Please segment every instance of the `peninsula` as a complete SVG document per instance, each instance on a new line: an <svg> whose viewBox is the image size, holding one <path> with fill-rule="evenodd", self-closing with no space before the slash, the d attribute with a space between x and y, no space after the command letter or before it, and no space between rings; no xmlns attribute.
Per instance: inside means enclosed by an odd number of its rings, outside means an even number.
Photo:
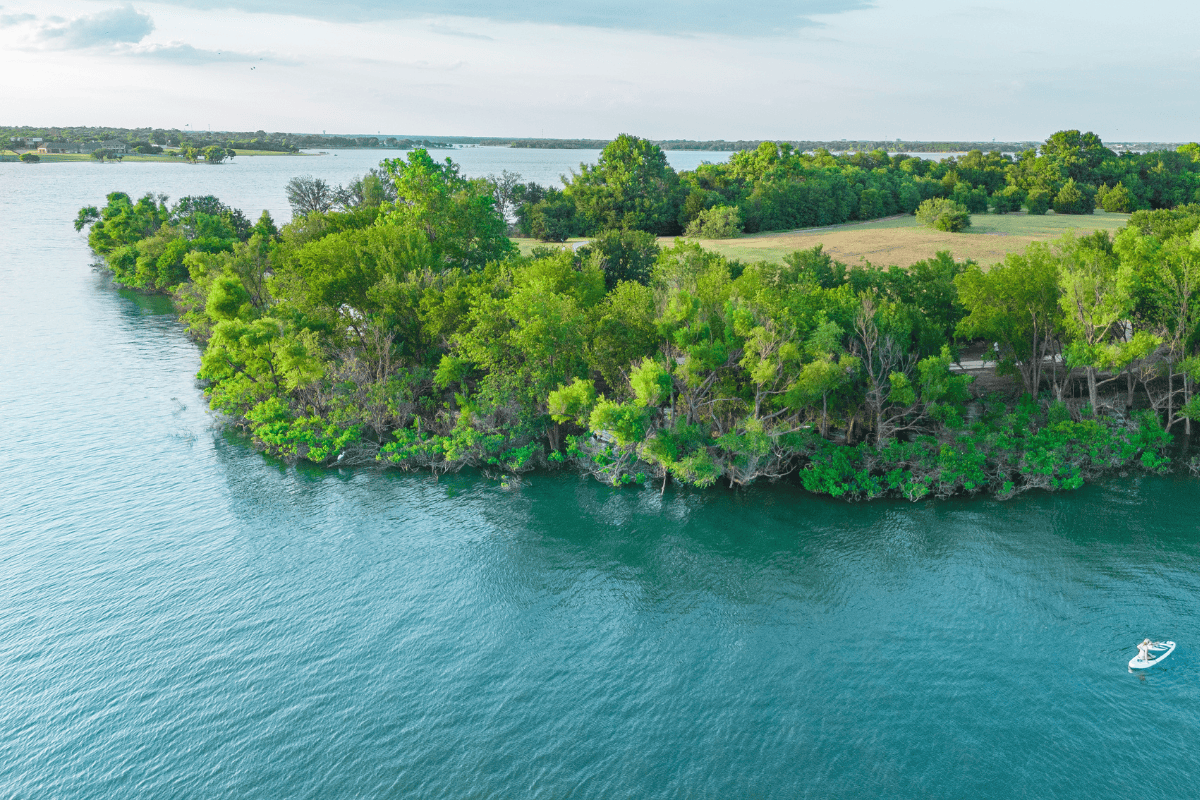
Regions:
<svg viewBox="0 0 1200 800"><path fill-rule="evenodd" d="M172 294L189 331L204 348L200 373L212 406L272 455L333 465L376 464L441 473L471 466L506 474L570 465L611 484L744 485L793 476L810 491L846 498L947 496L988 492L1004 498L1029 489L1071 489L1109 471L1166 471L1190 463L1169 456L1172 439L1200 418L1197 293L1200 282L1200 144L1147 153L1115 152L1091 134L1061 130L1037 148L1014 155L977 151L938 162L879 151L838 155L771 142L677 175L654 142L622 135L559 189L521 182L518 176L471 180L421 147L340 188L299 177L288 185L294 219L280 229L265 211L255 222L213 197L186 197L169 207L153 195L109 194L106 206L82 208L76 224L122 285ZM789 252L723 255L710 247L756 233L885 219L914 219L939 236L965 237L994 220L1063 220L1063 231L1022 242L991 264L936 251L893 267L844 263L817 243ZM510 234L545 242L518 247ZM573 248L551 244L573 237L583 240ZM1108 224L1089 224L1099 209Z"/></svg>

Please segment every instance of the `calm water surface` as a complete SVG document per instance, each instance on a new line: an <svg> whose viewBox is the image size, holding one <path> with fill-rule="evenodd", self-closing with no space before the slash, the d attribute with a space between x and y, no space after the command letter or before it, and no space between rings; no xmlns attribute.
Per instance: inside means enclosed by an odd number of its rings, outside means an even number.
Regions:
<svg viewBox="0 0 1200 800"><path fill-rule="evenodd" d="M116 290L92 265L84 239L69 227L76 210L113 190L217 195L253 216L264 207L286 220L283 183L305 171L341 183L378 161L380 152L347 151L325 157L240 159L230 166L0 164L0 617L0 798L741 798L1097 798L1129 793L1136 781L1150 781L1156 796L1192 797L1200 766L1199 484L1185 478L1119 479L1071 495L931 503L843 504L780 486L733 492L612 491L571 476L537 476L513 492L469 474L444 478L289 467L264 458L214 423L193 381L199 357L162 301ZM512 169L544 182L588 154L480 148L455 152L469 175ZM1135 642L1148 635L1181 643L1169 661L1138 676L1125 669Z"/></svg>

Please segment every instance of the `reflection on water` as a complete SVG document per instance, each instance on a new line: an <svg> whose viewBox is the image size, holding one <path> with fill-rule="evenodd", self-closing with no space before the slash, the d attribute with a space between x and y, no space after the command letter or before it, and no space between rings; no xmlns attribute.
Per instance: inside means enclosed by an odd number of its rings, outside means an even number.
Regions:
<svg viewBox="0 0 1200 800"><path fill-rule="evenodd" d="M1122 479L1066 495L920 503L849 504L807 495L788 482L742 492L609 489L569 474L542 474L511 492L470 472L442 477L290 466L262 456L208 414L194 379L199 357L162 300L115 289L92 270L85 244L69 227L76 209L112 190L214 193L246 209L275 208L296 164L341 183L371 163L341 160L248 159L231 170L169 165L0 165L0 433L7 444L0 504L0 795L19 797L823 797L1108 797L1146 775L1162 793L1188 797L1196 756L1200 572L1196 483L1185 477ZM1179 641L1175 654L1142 676L1125 667L1142 636Z"/></svg>

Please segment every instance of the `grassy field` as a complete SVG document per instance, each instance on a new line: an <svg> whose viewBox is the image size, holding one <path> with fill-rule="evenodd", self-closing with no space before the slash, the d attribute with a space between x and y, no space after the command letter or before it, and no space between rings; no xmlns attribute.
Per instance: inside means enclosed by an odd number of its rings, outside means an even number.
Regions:
<svg viewBox="0 0 1200 800"><path fill-rule="evenodd" d="M965 233L947 233L920 227L913 216L901 216L868 222L794 231L758 234L730 240L701 240L702 247L745 261L778 261L789 253L821 244L835 258L852 265L865 261L882 266L905 266L930 257L940 250L949 250L957 259L970 258L984 265L1000 262L1006 253L1023 251L1030 242L1054 240L1069 231L1085 234L1099 229L1112 231L1123 227L1130 215L1097 211L1094 215L1071 216L1049 213L1043 216L1031 216L1023 213L1003 215L972 215L972 226Z"/></svg>
<svg viewBox="0 0 1200 800"><path fill-rule="evenodd" d="M908 266L917 261L931 257L941 250L949 250L957 259L970 258L986 266L999 262L1008 252L1021 252L1032 241L1051 241L1069 231L1084 234L1097 230L1116 230L1124 226L1130 215L1097 211L1094 215L1071 216L1049 213L1043 216L1031 216L1024 213L1001 215L972 215L972 226L965 233L946 233L920 227L913 216L906 215L865 222L784 232L765 233L725 240L699 240L704 248L744 261L781 261L786 254L820 245L837 259L851 265L865 261L881 266ZM514 238L522 253L527 255L537 246L551 246L533 239ZM674 238L664 237L659 240L662 246L671 246ZM588 240L582 238L568 240L573 246Z"/></svg>

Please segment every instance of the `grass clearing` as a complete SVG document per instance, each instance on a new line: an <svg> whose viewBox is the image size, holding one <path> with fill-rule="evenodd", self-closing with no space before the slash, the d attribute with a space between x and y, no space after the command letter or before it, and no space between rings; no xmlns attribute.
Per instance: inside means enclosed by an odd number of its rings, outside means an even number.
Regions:
<svg viewBox="0 0 1200 800"><path fill-rule="evenodd" d="M906 215L867 222L785 232L765 233L725 240L699 240L703 248L745 261L781 261L785 255L821 244L834 258L849 264L858 264L864 261L881 266L905 266L933 256L939 251L948 250L958 259L970 258L986 266L1001 261L1007 253L1023 251L1030 242L1054 240L1070 230L1084 235L1097 230L1117 230L1125 225L1130 215L1098 211L1092 215L1057 215L1051 212L1043 216L1031 216L1023 213L1002 215L972 214L972 227L963 233L948 233L920 227L913 216ZM660 244L671 245L672 238L661 238Z"/></svg>
<svg viewBox="0 0 1200 800"><path fill-rule="evenodd" d="M533 238L511 237L511 241L518 246L521 256L527 256L531 255L533 250L538 247L559 249L568 245L574 248L590 240L585 237L577 237L568 239L566 243L543 242Z"/></svg>
<svg viewBox="0 0 1200 800"><path fill-rule="evenodd" d="M747 262L764 261L780 262L787 254L820 245L836 259L852 265L866 261L879 266L908 266L915 262L932 257L939 251L948 250L958 259L970 258L987 267L1001 261L1007 253L1023 251L1030 242L1055 240L1070 230L1083 235L1098 230L1116 231L1124 226L1131 215L1098 211L1091 215L1057 215L1052 212L1039 216L1018 213L1002 215L972 214L972 227L961 233L948 233L919 227L914 216L903 215L866 222L782 232L770 232L723 240L697 240L705 249ZM530 238L512 238L522 255L529 256L535 247L562 247ZM659 244L665 247L674 244L674 237L660 237ZM575 247L589 239L573 238L566 243Z"/></svg>

